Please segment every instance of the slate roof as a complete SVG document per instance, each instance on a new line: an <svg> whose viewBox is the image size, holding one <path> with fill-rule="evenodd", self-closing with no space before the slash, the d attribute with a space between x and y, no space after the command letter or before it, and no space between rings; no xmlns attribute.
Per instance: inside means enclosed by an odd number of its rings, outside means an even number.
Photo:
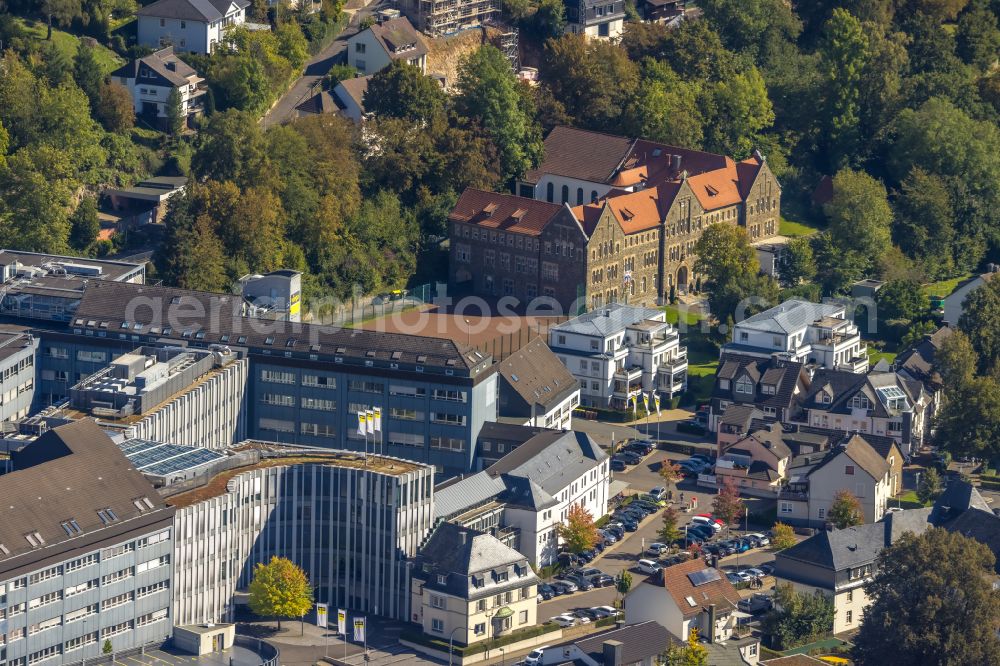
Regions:
<svg viewBox="0 0 1000 666"><path fill-rule="evenodd" d="M468 187L462 194L449 215L449 221L475 225L481 228L538 236L555 216L564 208L560 205L514 195L490 192Z"/></svg>
<svg viewBox="0 0 1000 666"><path fill-rule="evenodd" d="M749 437L757 441L767 450L780 460L781 459L789 458L792 454L791 449L783 442L784 434L781 423L770 423L766 427L755 430L750 433Z"/></svg>
<svg viewBox="0 0 1000 666"><path fill-rule="evenodd" d="M614 303L588 312L569 320L550 329L558 333L571 333L605 338L624 332L627 327L641 321L662 315L662 311L655 309L618 303Z"/></svg>
<svg viewBox="0 0 1000 666"><path fill-rule="evenodd" d="M239 296L166 287L92 280L87 285L72 324L90 330L102 330L117 334L128 316L133 333L183 341L195 340L203 344L223 344L248 347L257 351L268 349L278 356L286 352L313 353L324 358L337 356L468 370L489 359L479 352L461 347L453 340L301 323L250 319L242 316L244 302ZM143 325L139 331L133 327L136 323Z"/></svg>
<svg viewBox="0 0 1000 666"><path fill-rule="evenodd" d="M235 4L242 9L250 6L249 0L158 0L137 10L137 16L148 16L158 18L182 19L205 22L217 21L224 17L231 4Z"/></svg>
<svg viewBox="0 0 1000 666"><path fill-rule="evenodd" d="M546 492L555 495L606 459L608 454L602 449L585 433L573 431L545 432L520 445L487 469L486 473L492 476L507 474L529 478L538 483Z"/></svg>
<svg viewBox="0 0 1000 666"><path fill-rule="evenodd" d="M629 625L588 636L575 642L576 646L598 664L604 664L603 646L606 641L618 641L622 643L622 664L634 664L656 656L665 650L671 641L671 634L666 628L653 620Z"/></svg>
<svg viewBox="0 0 1000 666"><path fill-rule="evenodd" d="M754 420L763 418L763 412L752 405L748 404L733 404L726 409L720 422L720 425L730 425L739 427L741 432L747 432Z"/></svg>
<svg viewBox="0 0 1000 666"><path fill-rule="evenodd" d="M406 17L398 17L383 22L374 24L369 28L392 60L404 58L408 60L419 57L428 53L428 47L420 35Z"/></svg>
<svg viewBox="0 0 1000 666"><path fill-rule="evenodd" d="M345 79L340 81L337 87L342 87L343 89L359 107L362 113L365 113L364 101L364 97L372 76L364 76Z"/></svg>
<svg viewBox="0 0 1000 666"><path fill-rule="evenodd" d="M764 359L752 356L723 352L713 387L712 398L716 401L723 400L744 404L750 404L760 407L788 408L794 403L795 397L794 391L804 367L802 363L787 360L770 358ZM735 381L743 372L747 373L756 384L756 393L751 397L735 393ZM760 388L762 376L767 376L769 382L778 381L774 395L763 393ZM718 379L730 379L730 389L722 389ZM780 376L771 370L778 370Z"/></svg>
<svg viewBox="0 0 1000 666"><path fill-rule="evenodd" d="M763 331L787 334L797 331L825 317L831 317L843 312L844 306L816 303L795 299L790 299L777 306L757 314L737 323L737 327Z"/></svg>
<svg viewBox="0 0 1000 666"><path fill-rule="evenodd" d="M967 510L951 521L942 524L944 528L950 531L959 533L988 547L994 555L998 557L994 570L1000 573L1000 516L996 516L992 511L984 511L977 508Z"/></svg>
<svg viewBox="0 0 1000 666"><path fill-rule="evenodd" d="M542 338L537 337L496 365L497 371L504 382L529 405L540 405L544 413L564 400L579 388L579 382L553 352L548 347Z"/></svg>
<svg viewBox="0 0 1000 666"><path fill-rule="evenodd" d="M843 455L847 456L859 467L865 471L877 481L883 478L890 468L887 461L860 435L854 434L848 441L845 446L832 449L823 460L818 463L809 473L811 475Z"/></svg>
<svg viewBox="0 0 1000 666"><path fill-rule="evenodd" d="M497 497L508 488L504 479L498 476L492 476L484 471L462 478L455 477L435 488L434 505L435 518L446 518L454 516L469 508Z"/></svg>
<svg viewBox="0 0 1000 666"><path fill-rule="evenodd" d="M487 533L442 521L434 530L418 553L413 575L423 581L426 588L473 600L539 582L537 578L523 555ZM484 585L477 589L470 585L469 578L475 574L484 574ZM493 571L509 573L507 582L494 581L490 575ZM438 575L447 576L444 583L439 582ZM515 564L520 571L518 576Z"/></svg>
<svg viewBox="0 0 1000 666"><path fill-rule="evenodd" d="M934 364L937 351L946 339L952 335L953 330L947 326L943 326L933 333L925 336L921 341L898 356L896 360L897 366L901 372L909 375L915 379L923 382L929 391L934 391L942 388L941 378L935 369Z"/></svg>
<svg viewBox="0 0 1000 666"><path fill-rule="evenodd" d="M700 557L687 562L667 567L663 571L663 586L685 618L695 616L708 609L709 605L715 604L719 612L735 609L740 595L723 573L719 572L719 579L696 586L692 583L690 575L709 568ZM687 599L694 601L693 607Z"/></svg>
<svg viewBox="0 0 1000 666"><path fill-rule="evenodd" d="M186 86L190 84L189 77L197 76L197 72L174 53L173 47L169 46L145 57L133 60L112 73L111 76L135 79L139 78L140 65L144 65L168 81L176 87ZM169 65L173 65L174 69L170 69Z"/></svg>
<svg viewBox="0 0 1000 666"><path fill-rule="evenodd" d="M763 666L827 666L828 663L811 656L799 654L765 660L759 663Z"/></svg>
<svg viewBox="0 0 1000 666"><path fill-rule="evenodd" d="M0 518L0 574L34 562L98 542L113 535L171 519L173 514L147 480L133 468L121 450L93 420L83 419L47 431L13 456L15 471L0 476L0 494L3 498ZM81 531L71 536L60 523L75 520ZM24 535L36 532L45 542L39 547L33 547ZM97 513L110 508L118 518L106 524ZM140 509L133 501L148 498L150 506Z"/></svg>
<svg viewBox="0 0 1000 666"><path fill-rule="evenodd" d="M875 417L886 418L893 415L881 398L878 388L896 387L903 391L907 398L911 407L919 401L922 396L923 386L920 381L908 379L894 372L881 372L873 370L867 374L854 373L847 370L819 369L814 373L810 387L803 399L803 406L808 409L819 410L835 414L852 414L852 409L849 405L852 398L862 392L868 398L871 412ZM821 390L832 394L832 401L828 403L820 402L817 397Z"/></svg>

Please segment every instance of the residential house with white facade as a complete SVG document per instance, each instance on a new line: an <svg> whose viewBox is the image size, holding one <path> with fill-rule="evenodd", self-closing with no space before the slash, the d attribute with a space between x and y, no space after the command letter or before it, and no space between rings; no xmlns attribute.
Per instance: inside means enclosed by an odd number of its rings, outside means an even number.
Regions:
<svg viewBox="0 0 1000 666"><path fill-rule="evenodd" d="M425 635L445 640L454 639L455 645L468 645L493 639L536 624L538 579L525 556L490 535L467 527L443 521L434 530L417 555L412 571L410 594L411 620L421 625Z"/></svg>
<svg viewBox="0 0 1000 666"><path fill-rule="evenodd" d="M168 46L149 55L132 61L111 74L111 80L125 87L131 94L136 115L144 116L155 124L163 125L170 114L169 104L172 91L177 91L180 117L186 118L203 112L206 89L199 85L205 80L198 76L197 72L177 56L173 46Z"/></svg>
<svg viewBox="0 0 1000 666"><path fill-rule="evenodd" d="M567 519L571 506L581 506L596 519L606 513L610 482L608 455L587 435L579 432L545 430L520 445L484 471L464 478L454 479L438 486L435 493L435 517L492 534L525 555L535 566L545 566L556 561L559 546L558 527Z"/></svg>
<svg viewBox="0 0 1000 666"><path fill-rule="evenodd" d="M793 299L734 324L732 341L722 346L721 354L734 353L764 357L778 356L790 360L821 368L842 369L854 372L865 372L868 368L867 347L862 343L858 327L846 317L846 305L831 303L819 304L801 300Z"/></svg>
<svg viewBox="0 0 1000 666"><path fill-rule="evenodd" d="M224 40L225 31L228 27L244 24L246 20L246 11L250 4L249 0L158 0L137 10L137 40L139 45L156 49L172 45L177 51L188 51L210 55Z"/></svg>
<svg viewBox="0 0 1000 666"><path fill-rule="evenodd" d="M704 639L711 653L722 652L710 655L710 663L735 663L756 664L759 657L759 639L752 636L738 638L734 633L737 627L737 604L740 599L739 593L728 580L723 572L707 566L700 557L662 569L662 581L651 577L633 588L624 599L625 622L630 624L654 621L683 641L687 640L691 629L696 629L700 639Z"/></svg>
<svg viewBox="0 0 1000 666"><path fill-rule="evenodd" d="M808 373L802 363L777 357L761 357L750 355L724 353L719 364L709 404L708 430L717 433L719 443L734 441L746 433L747 409L759 410L759 418L765 421L790 421L797 415L801 397L810 385ZM746 408L735 411L732 418L727 418L728 410L734 407Z"/></svg>
<svg viewBox="0 0 1000 666"><path fill-rule="evenodd" d="M665 400L684 391L687 383L687 348L680 345L679 332L665 320L665 313L661 310L614 303L552 327L549 332L549 346L580 383L582 404L587 406L624 408L632 397L656 392Z"/></svg>
<svg viewBox="0 0 1000 666"><path fill-rule="evenodd" d="M522 425L568 430L571 428L573 411L580 403L580 385L576 378L539 337L532 340L496 365L498 376L498 412L500 417L515 419Z"/></svg>
<svg viewBox="0 0 1000 666"><path fill-rule="evenodd" d="M897 441L904 455L911 456L924 440L934 397L924 389L922 382L908 378L891 370L887 364L881 362L870 373L862 374L841 370L819 370L814 374L809 391L802 398L802 409L797 420L812 427L827 428L863 434L890 437Z"/></svg>
<svg viewBox="0 0 1000 666"><path fill-rule="evenodd" d="M428 50L426 43L407 18L401 17L377 23L351 36L347 42L347 52L348 64L365 75L372 75L388 66L392 61L401 60L420 69L421 73L426 73L426 61Z"/></svg>
<svg viewBox="0 0 1000 666"><path fill-rule="evenodd" d="M566 0L566 32L582 34L589 38L616 40L622 36L625 17L625 0Z"/></svg>

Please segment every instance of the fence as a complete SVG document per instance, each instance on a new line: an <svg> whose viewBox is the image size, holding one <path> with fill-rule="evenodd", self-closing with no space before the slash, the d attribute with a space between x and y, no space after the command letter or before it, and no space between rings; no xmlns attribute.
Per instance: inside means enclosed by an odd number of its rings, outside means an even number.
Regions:
<svg viewBox="0 0 1000 666"><path fill-rule="evenodd" d="M251 637L237 634L234 639L234 644L241 647L254 651L262 657L262 666L278 666L280 657L280 651L277 647L258 638Z"/></svg>

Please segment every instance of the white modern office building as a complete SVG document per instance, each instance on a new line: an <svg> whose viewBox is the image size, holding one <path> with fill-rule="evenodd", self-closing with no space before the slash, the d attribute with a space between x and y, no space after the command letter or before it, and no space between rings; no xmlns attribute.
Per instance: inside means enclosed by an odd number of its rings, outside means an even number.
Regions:
<svg viewBox="0 0 1000 666"><path fill-rule="evenodd" d="M616 303L581 315L549 330L549 346L580 383L583 406L624 408L632 397L655 392L666 400L683 391L687 383L687 348L680 345L680 333L666 321L665 311Z"/></svg>

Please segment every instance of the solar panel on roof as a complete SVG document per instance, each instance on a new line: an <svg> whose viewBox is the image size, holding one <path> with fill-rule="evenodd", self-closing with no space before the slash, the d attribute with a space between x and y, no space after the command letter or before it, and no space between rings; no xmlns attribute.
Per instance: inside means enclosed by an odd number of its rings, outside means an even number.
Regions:
<svg viewBox="0 0 1000 666"><path fill-rule="evenodd" d="M699 571L687 574L688 577L692 585L696 587L715 581L720 580L720 576L718 570L711 568L707 568Z"/></svg>

